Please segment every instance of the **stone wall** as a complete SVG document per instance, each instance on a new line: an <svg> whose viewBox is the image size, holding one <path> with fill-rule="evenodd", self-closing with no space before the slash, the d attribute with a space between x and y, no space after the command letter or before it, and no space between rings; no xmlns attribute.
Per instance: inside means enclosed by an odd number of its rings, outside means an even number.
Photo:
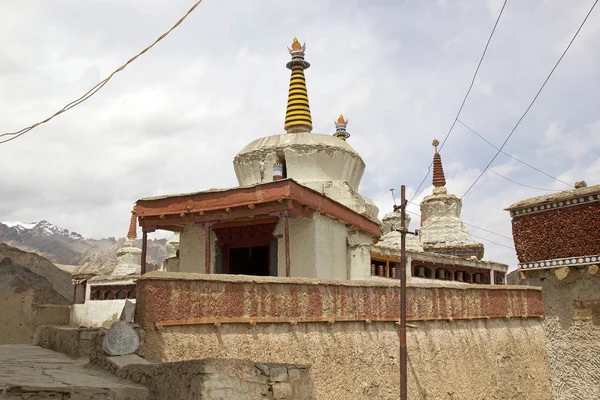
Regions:
<svg viewBox="0 0 600 400"><path fill-rule="evenodd" d="M271 400L313 400L315 396L309 366L267 363L257 363L248 360L226 359L199 359L186 361L159 363L152 363L136 355L110 357L105 355L102 349L103 332L94 337L90 357L91 363L102 367L118 377L142 384L149 388L152 399L167 399L242 400L262 399Z"/></svg>
<svg viewBox="0 0 600 400"><path fill-rule="evenodd" d="M544 297L545 325L547 340L547 352L555 400L591 400L600 399L600 359L599 355L600 337L600 294L598 290L600 286L600 276L592 276L587 273L587 268L581 268L577 270L573 268L569 275L578 275L562 281L557 280L553 270L547 271L543 276L542 288Z"/></svg>
<svg viewBox="0 0 600 400"><path fill-rule="evenodd" d="M171 361L210 357L249 359L265 362L305 364L312 366L316 398L383 399L398 398L399 376L398 359L399 345L397 324L399 304L397 282L326 281L311 279L167 274L154 272L138 280L138 307L136 317L142 328L142 344L145 358L158 361ZM409 398L416 399L552 399L541 316L541 294L538 289L509 287L471 286L467 289L433 284L408 287L408 315L412 326L408 332L409 372L408 378Z"/></svg>
<svg viewBox="0 0 600 400"><path fill-rule="evenodd" d="M35 294L33 290L26 290L18 293L13 293L9 296L0 298L0 308L2 310L2 317L0 320L0 344L31 344L34 339L36 328L41 325L59 325L63 324L67 325L69 322L70 306L48 305L42 305L38 306L34 304L34 300Z"/></svg>
<svg viewBox="0 0 600 400"><path fill-rule="evenodd" d="M105 330L101 328L80 328L65 326L39 326L36 331L33 344L45 348L74 357L88 357L92 351L93 339Z"/></svg>
<svg viewBox="0 0 600 400"><path fill-rule="evenodd" d="M585 255L600 255L600 242L596 236L589 232L600 232L600 202L597 201L564 208L552 209L539 212L513 216L512 224L514 241L519 261L523 263L534 261L557 259Z"/></svg>

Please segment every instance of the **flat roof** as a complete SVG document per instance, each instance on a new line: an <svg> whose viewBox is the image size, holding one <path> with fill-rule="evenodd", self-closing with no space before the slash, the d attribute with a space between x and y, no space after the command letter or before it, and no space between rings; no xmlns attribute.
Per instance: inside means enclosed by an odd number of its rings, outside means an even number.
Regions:
<svg viewBox="0 0 600 400"><path fill-rule="evenodd" d="M213 223L237 220L245 220L268 216L279 215L286 211L290 217L302 217L311 219L314 212L318 212L343 222L357 229L368 233L377 238L381 237L381 229L378 223L319 192L304 186L289 178L276 181L226 189L212 189L207 191L142 198L136 202L135 211L139 224L149 232L153 229L180 230L183 225L191 223Z"/></svg>
<svg viewBox="0 0 600 400"><path fill-rule="evenodd" d="M584 187L576 189L555 193L544 195L523 200L515 203L504 210L506 211L512 211L523 208L554 202L568 200L585 196L595 195L600 193L600 185L595 185L590 187Z"/></svg>

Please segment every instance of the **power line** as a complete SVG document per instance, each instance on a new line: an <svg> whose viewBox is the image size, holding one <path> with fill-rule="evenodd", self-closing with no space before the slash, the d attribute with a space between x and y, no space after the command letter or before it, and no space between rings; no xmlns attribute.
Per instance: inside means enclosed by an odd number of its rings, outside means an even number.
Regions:
<svg viewBox="0 0 600 400"><path fill-rule="evenodd" d="M459 119L457 121L466 128L484 141L497 150L501 150L501 153L509 157L514 160L519 162L528 167L557 181L563 183L573 189L573 185L559 179L521 160L503 151L498 147L489 141L484 137ZM540 190L545 190L544 188Z"/></svg>
<svg viewBox="0 0 600 400"><path fill-rule="evenodd" d="M476 178L474 182L460 198L462 200L477 183L500 153L523 119L527 114L539 96L549 79L564 57L586 22L591 13L594 9L598 2L598 0L596 0L582 22L564 51L546 78L542 85L525 111L519 119L495 155L487 165L480 175ZM451 210L450 209L443 214L443 215L432 221L431 225L436 223Z"/></svg>
<svg viewBox="0 0 600 400"><path fill-rule="evenodd" d="M462 223L468 226L478 229L497 236L513 241L513 238L481 227L462 221ZM420 207L420 205L416 203L412 202L409 203ZM413 212L413 214L415 214L416 215L417 214Z"/></svg>
<svg viewBox="0 0 600 400"><path fill-rule="evenodd" d="M490 168L487 170L503 178L508 181L521 186L524 187L528 188L542 191L555 192L560 192L560 190L539 188L523 184L519 182L513 180L495 171Z"/></svg>
<svg viewBox="0 0 600 400"><path fill-rule="evenodd" d="M96 93L117 73L123 70L131 63L151 49L181 24L198 6L203 0L197 0L195 4L188 10L186 14L182 17L167 31L160 36L150 45L145 48L140 52L111 73L108 77L101 81L79 98L69 103L49 117L32 125L17 131L0 134L0 137L8 136L12 136L11 138L0 141L1 144L14 140L37 127L48 122L59 115L82 103L91 97Z"/></svg>
<svg viewBox="0 0 600 400"><path fill-rule="evenodd" d="M456 116L449 129L441 144L440 149L441 150L449 137L460 115L473 86L477 75L495 31L500 19L502 15L507 2L507 0L505 0L500 11L486 44L475 71L468 89L464 97ZM415 192L410 201L412 202L419 192L424 183L431 172L432 162L428 168L428 172L427 173L415 191Z"/></svg>
<svg viewBox="0 0 600 400"><path fill-rule="evenodd" d="M483 240L487 241L493 244L513 250L515 250L514 247L509 246L504 244L493 241L484 237L475 235L471 233L469 233L470 236ZM410 211L407 210L407 212L416 216L421 217L421 215L417 213ZM442 225L448 228L455 229L457 229L447 225ZM490 233L495 233L490 231Z"/></svg>
<svg viewBox="0 0 600 400"><path fill-rule="evenodd" d="M598 0L596 0L589 11L566 48L544 81L542 85L525 111L519 119L497 152L473 183L461 197L461 199L474 187L483 175L486 172L505 146L514 133L521 122L528 113L539 96L555 70L558 66L564 57L587 20L589 16L597 4Z"/></svg>

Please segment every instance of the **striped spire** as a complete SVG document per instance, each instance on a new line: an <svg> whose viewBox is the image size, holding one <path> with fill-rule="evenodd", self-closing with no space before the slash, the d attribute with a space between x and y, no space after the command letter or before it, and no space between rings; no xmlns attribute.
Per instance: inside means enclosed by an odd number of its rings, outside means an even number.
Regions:
<svg viewBox="0 0 600 400"><path fill-rule="evenodd" d="M433 160L433 183L434 187L438 188L440 187L444 187L446 183L445 177L442 165L441 157L438 151L437 146L439 145L439 141L435 138L432 143L435 149Z"/></svg>
<svg viewBox="0 0 600 400"><path fill-rule="evenodd" d="M135 210L135 205L134 208L131 213L131 216L129 228L127 236L127 239L136 239L137 234L136 231L137 229L136 224L137 220Z"/></svg>
<svg viewBox="0 0 600 400"><path fill-rule="evenodd" d="M293 38L292 47L287 49L292 57L291 61L287 63L286 67L292 71L291 75L284 128L287 133L310 133L312 130L312 122L305 79L304 70L311 66L304 58L306 45L300 45L297 38Z"/></svg>

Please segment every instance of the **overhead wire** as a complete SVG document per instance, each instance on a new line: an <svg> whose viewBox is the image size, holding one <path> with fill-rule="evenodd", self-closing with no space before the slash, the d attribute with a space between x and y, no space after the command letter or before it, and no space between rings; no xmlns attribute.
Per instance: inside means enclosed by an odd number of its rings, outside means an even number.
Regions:
<svg viewBox="0 0 600 400"><path fill-rule="evenodd" d="M595 0L592 6L565 49L555 64L525 111L521 116L494 156L481 173L463 194L459 199L463 199L478 182L484 174L490 167L493 162L498 156L508 141L512 136L537 99L552 75L570 48L572 44L585 24L597 4L599 0ZM429 226L438 222L451 210L449 209L446 213L435 219Z"/></svg>
<svg viewBox="0 0 600 400"><path fill-rule="evenodd" d="M589 11L564 51L544 81L542 85L528 106L515 125L498 150L481 173L461 197L461 199L475 186L498 156L514 133L521 122L528 113L558 66L568 51L574 41L583 27L589 16L598 2L598 0L596 0Z"/></svg>
<svg viewBox="0 0 600 400"><path fill-rule="evenodd" d="M487 241L493 244L513 250L514 250L514 247L510 246L491 240L487 238L469 233L470 236L483 240ZM407 210L407 212L416 216L420 217L422 216L418 213ZM442 226L453 229L457 229L447 225L442 225ZM496 233L489 231L491 233L497 234ZM507 237L499 234L496 235L499 235L505 237ZM512 238L508 238L511 239L512 241Z"/></svg>
<svg viewBox="0 0 600 400"><path fill-rule="evenodd" d="M466 225L486 232L512 241L514 239L513 238L484 228L478 226L467 222L462 221L462 223ZM420 207L420 204L413 202L409 202L409 203ZM411 212L415 214L417 213Z"/></svg>
<svg viewBox="0 0 600 400"><path fill-rule="evenodd" d="M490 168L488 168L488 172L489 171L512 183L516 184L520 186L528 188L542 191L555 192L559 192L562 190L550 189L540 188L531 186L524 184L521 183L511 179L495 171Z"/></svg>
<svg viewBox="0 0 600 400"><path fill-rule="evenodd" d="M487 41L483 52L480 58L468 89L463 99L455 118L452 123L440 146L440 150L442 149L449 137L452 132L455 125L463 109L467 99L475 82L478 72L481 66L485 56L488 48L496 29L505 8L507 0L505 0L495 22L492 30L489 36ZM427 178L431 172L432 162L428 168L428 171L415 191L415 192L410 201L414 200L417 196L420 190Z"/></svg>
<svg viewBox="0 0 600 400"><path fill-rule="evenodd" d="M131 63L154 47L157 43L161 41L182 23L200 4L204 0L197 0L194 4L170 29L159 36L156 40L115 70L106 78L98 83L83 95L66 105L61 109L45 119L20 130L17 131L0 134L0 137L11 136L11 138L0 141L1 144L14 140L39 126L48 122L63 113L77 106L90 98L101 89L112 79L114 75L123 70Z"/></svg>
<svg viewBox="0 0 600 400"><path fill-rule="evenodd" d="M471 132L477 136L492 147L496 149L501 151L501 153L522 164L536 171L570 187L573 188L574 186L556 177L555 177L528 163L515 157L508 153L502 150L473 129L467 125L459 119L456 121L458 122Z"/></svg>

